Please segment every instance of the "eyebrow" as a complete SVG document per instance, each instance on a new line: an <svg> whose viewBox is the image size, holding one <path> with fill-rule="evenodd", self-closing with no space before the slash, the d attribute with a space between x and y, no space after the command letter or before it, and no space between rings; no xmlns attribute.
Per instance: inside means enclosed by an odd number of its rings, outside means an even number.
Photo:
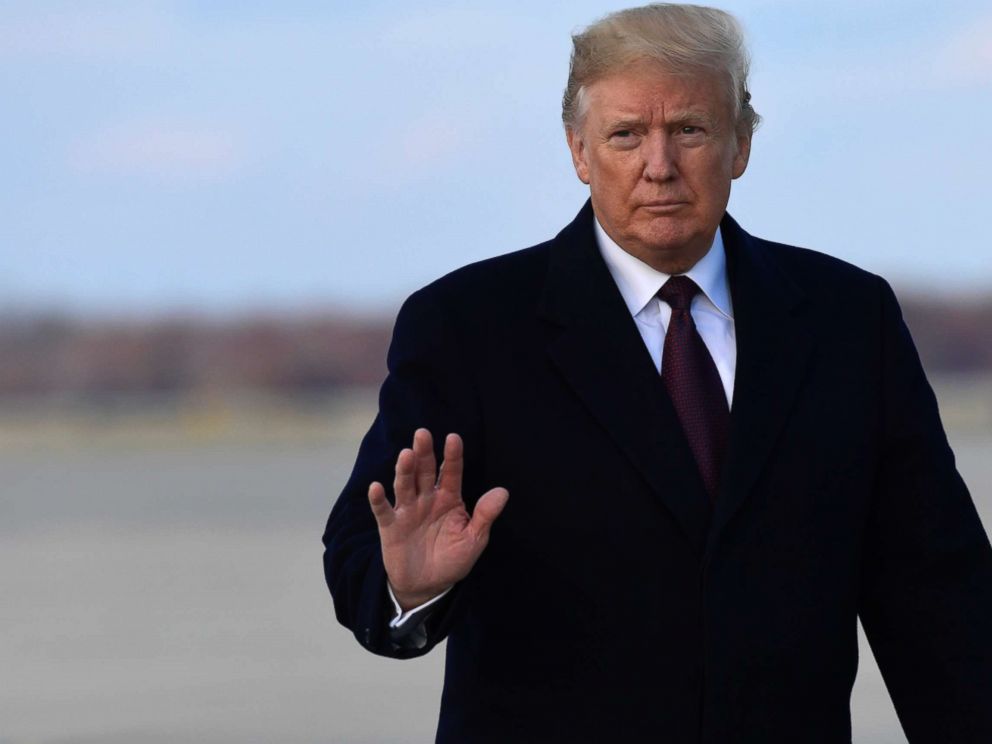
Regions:
<svg viewBox="0 0 992 744"><path fill-rule="evenodd" d="M604 124L603 131L613 131L636 128L644 125L644 120L639 117L626 117L628 118L623 118L611 120Z"/></svg>
<svg viewBox="0 0 992 744"><path fill-rule="evenodd" d="M714 117L707 113L702 111L684 110L680 111L675 111L668 117L669 123L676 124L692 121L701 121L711 130L717 128L718 122Z"/></svg>
<svg viewBox="0 0 992 744"><path fill-rule="evenodd" d="M708 129L715 130L718 125L718 121L706 112L690 110L673 111L667 118L670 125L694 121L702 122ZM627 129L634 129L644 124L643 118L636 116L624 117L607 121L603 127L603 132L609 132Z"/></svg>

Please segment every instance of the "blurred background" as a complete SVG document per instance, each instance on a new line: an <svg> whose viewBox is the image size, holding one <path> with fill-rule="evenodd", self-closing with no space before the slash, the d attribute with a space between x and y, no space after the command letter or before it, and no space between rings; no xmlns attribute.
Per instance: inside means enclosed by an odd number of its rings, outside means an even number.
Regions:
<svg viewBox="0 0 992 744"><path fill-rule="evenodd" d="M472 2L36 2L0 0L0 588L0 743L86 742L421 742L433 740L444 652L403 664L371 656L335 621L320 569L320 534L374 411L393 315L407 293L464 263L546 240L572 218L586 196L572 170L558 116L572 32L625 2ZM992 149L992 13L987 2L737 0L721 4L742 18L754 52L753 103L766 120L754 141L750 169L736 185L729 210L756 235L824 250L886 276L895 286L939 398L947 429L986 526L992 524L992 271L986 241ZM856 742L905 743L864 637L852 707Z"/></svg>

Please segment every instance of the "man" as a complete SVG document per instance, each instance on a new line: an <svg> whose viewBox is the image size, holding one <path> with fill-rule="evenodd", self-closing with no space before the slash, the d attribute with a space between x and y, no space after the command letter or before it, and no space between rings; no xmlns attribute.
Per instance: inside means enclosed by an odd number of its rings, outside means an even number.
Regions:
<svg viewBox="0 0 992 744"><path fill-rule="evenodd" d="M732 181L745 172L756 118L747 89L747 59L738 25L724 12L691 6L657 5L615 13L576 36L562 114L577 176L590 187L591 200L553 241L456 270L410 296L397 317L378 413L325 531L325 571L338 617L370 651L399 658L421 655L447 637L446 671L437 742L849 742L859 614L910 742L992 742L992 550L943 434L936 405L891 290L882 279L825 255L753 238L725 213Z"/></svg>

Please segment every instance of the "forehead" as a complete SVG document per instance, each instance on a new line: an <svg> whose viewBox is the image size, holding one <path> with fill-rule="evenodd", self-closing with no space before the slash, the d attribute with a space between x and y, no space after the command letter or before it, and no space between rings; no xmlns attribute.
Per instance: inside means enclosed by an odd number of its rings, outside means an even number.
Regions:
<svg viewBox="0 0 992 744"><path fill-rule="evenodd" d="M669 118L674 115L698 113L719 119L730 114L725 82L718 73L707 71L684 73L667 72L653 63L641 62L603 76L586 87L587 113L599 118L620 116L627 117Z"/></svg>

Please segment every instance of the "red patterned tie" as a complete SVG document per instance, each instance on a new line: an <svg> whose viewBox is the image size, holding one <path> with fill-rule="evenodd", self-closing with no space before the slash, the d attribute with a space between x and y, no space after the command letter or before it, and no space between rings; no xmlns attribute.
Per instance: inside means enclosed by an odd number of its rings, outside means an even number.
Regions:
<svg viewBox="0 0 992 744"><path fill-rule="evenodd" d="M658 293L658 297L672 308L672 315L665 335L661 376L671 399L695 459L711 502L715 500L719 487L719 477L729 429L729 410L724 389L715 364L697 330L690 312L691 301L700 289L688 276L671 276Z"/></svg>

